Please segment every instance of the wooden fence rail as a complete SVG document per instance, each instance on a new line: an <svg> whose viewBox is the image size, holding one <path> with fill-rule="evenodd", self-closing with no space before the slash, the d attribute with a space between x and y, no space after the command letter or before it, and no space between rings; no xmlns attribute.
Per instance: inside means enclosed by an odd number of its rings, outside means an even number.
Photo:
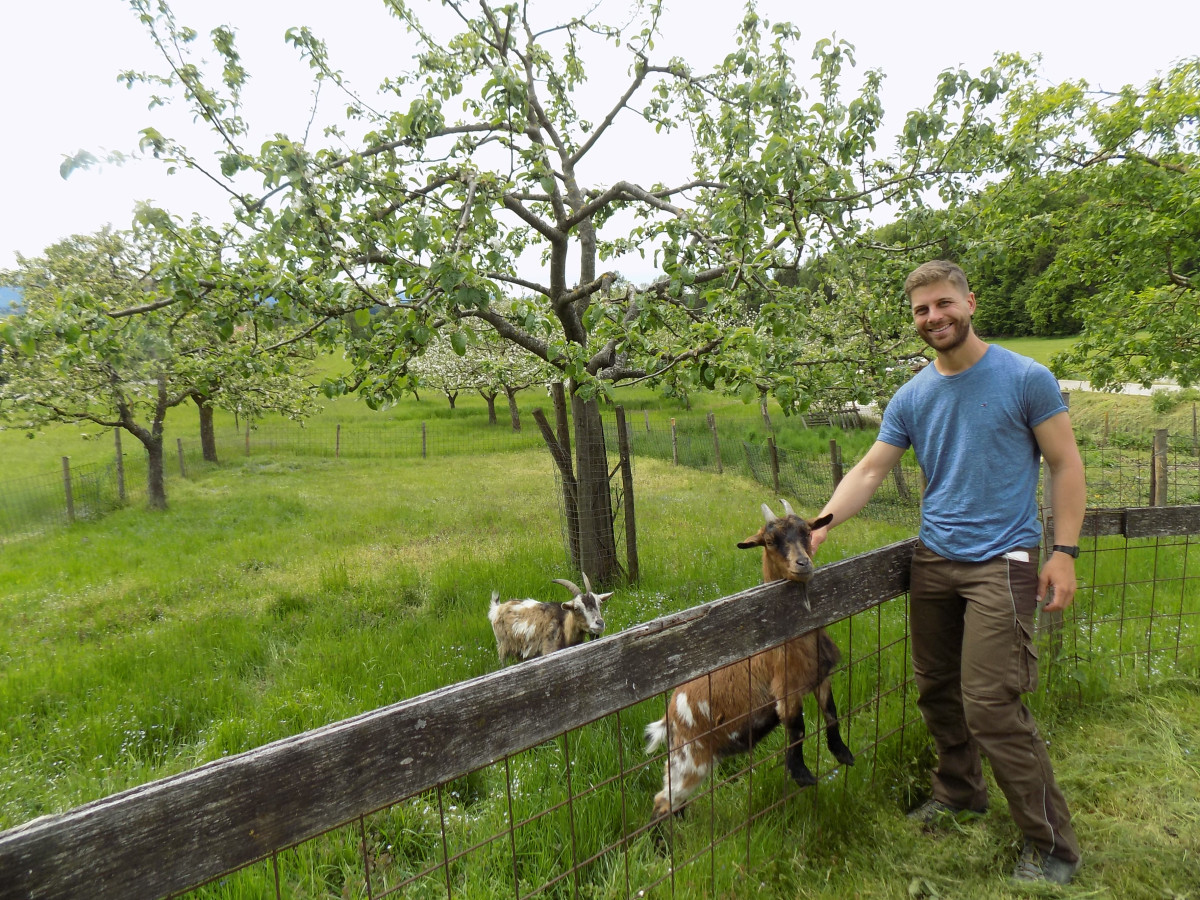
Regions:
<svg viewBox="0 0 1200 900"><path fill-rule="evenodd" d="M0 833L0 899L157 897L184 891L479 768L662 693L694 677L748 657L800 633L847 618L907 592L912 540L819 568L807 591L811 609L804 608L799 587L786 581L764 585L527 663L501 670L169 777ZM1083 534L1151 538L1200 534L1200 506L1095 511L1089 514Z"/></svg>

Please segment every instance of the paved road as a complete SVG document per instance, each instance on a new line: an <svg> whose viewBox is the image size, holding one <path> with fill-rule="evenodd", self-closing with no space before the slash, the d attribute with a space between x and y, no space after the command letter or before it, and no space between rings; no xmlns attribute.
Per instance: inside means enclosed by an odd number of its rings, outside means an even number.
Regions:
<svg viewBox="0 0 1200 900"><path fill-rule="evenodd" d="M1156 390L1176 390L1178 386L1174 383L1164 382L1155 382L1149 389L1137 384L1127 384L1117 393L1148 396ZM1082 391L1091 392L1095 390L1085 381L1059 379L1060 390L1069 392Z"/></svg>

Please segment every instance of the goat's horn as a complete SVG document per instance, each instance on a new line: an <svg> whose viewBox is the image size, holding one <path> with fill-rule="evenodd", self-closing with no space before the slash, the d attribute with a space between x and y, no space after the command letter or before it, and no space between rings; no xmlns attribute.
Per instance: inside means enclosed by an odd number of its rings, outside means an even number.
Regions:
<svg viewBox="0 0 1200 900"><path fill-rule="evenodd" d="M785 516L791 516L795 514L789 502L785 499L781 498L781 502L783 506Z"/></svg>
<svg viewBox="0 0 1200 900"><path fill-rule="evenodd" d="M772 522L777 518L768 505L764 503L761 508L765 519L768 524Z"/></svg>
<svg viewBox="0 0 1200 900"><path fill-rule="evenodd" d="M592 587L585 571L582 574L585 588L587 593L592 593Z"/></svg>
<svg viewBox="0 0 1200 900"><path fill-rule="evenodd" d="M559 584L565 587L575 595L579 595L582 593L578 587L571 581L564 579L553 579L553 583Z"/></svg>

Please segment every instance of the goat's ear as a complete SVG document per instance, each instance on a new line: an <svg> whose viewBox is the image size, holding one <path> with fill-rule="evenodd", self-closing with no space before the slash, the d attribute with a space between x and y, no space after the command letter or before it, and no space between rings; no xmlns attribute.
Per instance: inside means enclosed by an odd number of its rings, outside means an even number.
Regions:
<svg viewBox="0 0 1200 900"><path fill-rule="evenodd" d="M814 520L810 523L810 527L814 530L821 528L829 524L833 518L833 514L827 514Z"/></svg>
<svg viewBox="0 0 1200 900"><path fill-rule="evenodd" d="M564 610L573 611L571 610L582 611L581 604L575 599L564 602L561 605Z"/></svg>
<svg viewBox="0 0 1200 900"><path fill-rule="evenodd" d="M763 532L761 531L742 541L738 542L737 547L740 549L749 549L763 546L764 541Z"/></svg>

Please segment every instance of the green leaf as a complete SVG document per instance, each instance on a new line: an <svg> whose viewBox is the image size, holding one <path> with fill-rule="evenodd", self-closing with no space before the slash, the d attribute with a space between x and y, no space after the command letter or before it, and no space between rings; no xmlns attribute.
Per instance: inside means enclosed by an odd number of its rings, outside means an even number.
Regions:
<svg viewBox="0 0 1200 900"><path fill-rule="evenodd" d="M454 352L460 357L465 355L467 347L467 338L465 333L461 331L456 331L451 334L450 339L451 346Z"/></svg>

